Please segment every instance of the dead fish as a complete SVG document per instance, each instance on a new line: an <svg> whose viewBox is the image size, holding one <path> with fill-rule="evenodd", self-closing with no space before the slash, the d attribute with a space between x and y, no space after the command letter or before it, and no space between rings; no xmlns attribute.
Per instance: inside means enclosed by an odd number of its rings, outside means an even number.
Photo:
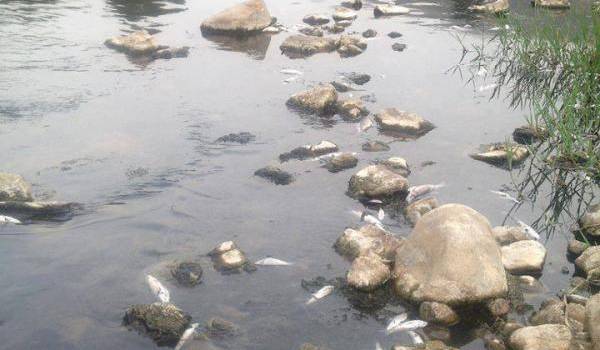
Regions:
<svg viewBox="0 0 600 350"><path fill-rule="evenodd" d="M317 292L313 293L311 298L306 302L306 306L312 304L321 299L326 297L332 293L334 291L335 287L331 285L328 285L323 287L319 290Z"/></svg>
<svg viewBox="0 0 600 350"><path fill-rule="evenodd" d="M21 224L23 223L19 220L15 218L8 216L0 215L0 224Z"/></svg>
<svg viewBox="0 0 600 350"><path fill-rule="evenodd" d="M356 216L362 221L367 223L372 224L382 229L384 228L383 224L382 223L379 219L374 216L369 214L365 211L352 210L351 213Z"/></svg>
<svg viewBox="0 0 600 350"><path fill-rule="evenodd" d="M378 212L378 216L377 217L380 221L384 220L385 216L385 213L381 207Z"/></svg>
<svg viewBox="0 0 600 350"><path fill-rule="evenodd" d="M296 81L298 78L298 76L292 76L294 77L287 78L282 81L285 83L290 83Z"/></svg>
<svg viewBox="0 0 600 350"><path fill-rule="evenodd" d="M375 346L375 350L383 350L383 349L382 345L378 342L376 342Z"/></svg>
<svg viewBox="0 0 600 350"><path fill-rule="evenodd" d="M373 200L369 200L367 203L371 205L379 205L383 204L383 201L381 200L376 199L372 199Z"/></svg>
<svg viewBox="0 0 600 350"><path fill-rule="evenodd" d="M149 287L151 291L160 301L164 303L168 303L170 300L170 294L168 290L156 278L150 275L147 275L146 279Z"/></svg>
<svg viewBox="0 0 600 350"><path fill-rule="evenodd" d="M490 190L490 192L500 196L508 200L515 202L516 204L520 204L521 202L507 193L505 192L500 191Z"/></svg>
<svg viewBox="0 0 600 350"><path fill-rule="evenodd" d="M405 321L406 321L408 317L408 313L402 313L398 315L391 319L386 328L386 332L390 333L390 332L396 328Z"/></svg>
<svg viewBox="0 0 600 350"><path fill-rule="evenodd" d="M486 85L479 88L479 91L482 92L483 92L494 89L499 85L495 83L487 85Z"/></svg>
<svg viewBox="0 0 600 350"><path fill-rule="evenodd" d="M409 331L407 332L411 339L413 343L413 344L418 346L424 344L424 342L421 336L417 333L413 331Z"/></svg>
<svg viewBox="0 0 600 350"><path fill-rule="evenodd" d="M299 70L291 69L283 69L280 71L282 74L289 75L301 75L304 73L300 71Z"/></svg>
<svg viewBox="0 0 600 350"><path fill-rule="evenodd" d="M370 118L366 117L357 124L357 130L360 134L360 132L364 132L371 128L374 125L372 120Z"/></svg>
<svg viewBox="0 0 600 350"><path fill-rule="evenodd" d="M409 203L413 202L416 199L439 189L445 187L445 183L439 183L441 184L434 185L430 184L417 186L413 186L408 189L408 194L406 198L406 202Z"/></svg>
<svg viewBox="0 0 600 350"><path fill-rule="evenodd" d="M535 240L539 240L540 239L540 235L530 226L526 224L522 221L521 220L517 220L518 224L529 237Z"/></svg>
<svg viewBox="0 0 600 350"><path fill-rule="evenodd" d="M195 332L196 328L200 325L197 323L193 323L190 327L185 330L177 344L174 349L175 350L180 350L187 341L192 337Z"/></svg>
<svg viewBox="0 0 600 350"><path fill-rule="evenodd" d="M426 327L429 324L425 321L421 320L412 320L410 321L404 322L397 325L396 327L389 331L387 331L389 335L390 334L403 331L412 331Z"/></svg>
<svg viewBox="0 0 600 350"><path fill-rule="evenodd" d="M475 74L478 76L483 76L487 75L488 72L486 68L485 67L481 67L477 73Z"/></svg>
<svg viewBox="0 0 600 350"><path fill-rule="evenodd" d="M255 265L270 266L287 266L292 265L291 263L278 259L270 257L269 257L255 262Z"/></svg>

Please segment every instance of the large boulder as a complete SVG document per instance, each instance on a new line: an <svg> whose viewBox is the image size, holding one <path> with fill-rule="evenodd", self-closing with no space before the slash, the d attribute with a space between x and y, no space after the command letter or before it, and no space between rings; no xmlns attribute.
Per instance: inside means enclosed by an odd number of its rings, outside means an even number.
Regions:
<svg viewBox="0 0 600 350"><path fill-rule="evenodd" d="M568 350L572 337L570 329L564 325L550 324L521 328L512 333L509 339L510 349L519 350Z"/></svg>
<svg viewBox="0 0 600 350"><path fill-rule="evenodd" d="M390 279L391 275L390 267L383 261L379 255L371 253L371 254L360 256L354 260L347 274L347 283L352 287L362 291L372 291L378 288L384 284Z"/></svg>
<svg viewBox="0 0 600 350"><path fill-rule="evenodd" d="M585 324L586 330L591 338L594 350L600 350L600 294L596 294L589 299L586 304L585 309Z"/></svg>
<svg viewBox="0 0 600 350"><path fill-rule="evenodd" d="M329 114L334 113L338 96L334 87L330 84L320 84L310 89L294 94L288 99L287 104L290 107L306 113L321 114Z"/></svg>
<svg viewBox="0 0 600 350"><path fill-rule="evenodd" d="M353 261L357 257L371 254L375 254L385 260L394 261L396 250L403 242L386 231L374 225L368 224L359 229L347 228L338 239L334 246L337 252Z"/></svg>
<svg viewBox="0 0 600 350"><path fill-rule="evenodd" d="M531 240L521 240L501 248L502 256L502 261L506 270L511 273L516 275L523 274L541 274L543 268L546 255L546 250L544 246L537 241Z"/></svg>
<svg viewBox="0 0 600 350"><path fill-rule="evenodd" d="M141 333L146 335L154 340L158 346L175 346L181 337L183 333L190 325L191 317L172 304L166 303L155 303L151 304L144 304L134 305L128 308L123 320L124 325L136 330Z"/></svg>
<svg viewBox="0 0 600 350"><path fill-rule="evenodd" d="M539 7L553 9L566 9L570 8L570 0L531 0L532 4L536 7Z"/></svg>
<svg viewBox="0 0 600 350"><path fill-rule="evenodd" d="M502 262L500 249L494 239L488 220L475 210L460 204L447 204L433 210L422 217L417 223L411 235L396 252L395 273L396 278L395 285L397 293L402 297L415 302L434 301L452 306L479 303L491 299L506 296L508 289L506 275Z"/></svg>
<svg viewBox="0 0 600 350"><path fill-rule="evenodd" d="M600 236L600 203L598 203L589 207L586 212L579 220L579 225L581 230L585 233L592 236Z"/></svg>
<svg viewBox="0 0 600 350"><path fill-rule="evenodd" d="M394 108L388 108L375 115L375 119L382 131L397 134L403 137L416 137L424 135L436 127L430 122L424 119L416 114L398 110Z"/></svg>
<svg viewBox="0 0 600 350"><path fill-rule="evenodd" d="M33 197L31 192L31 188L30 184L25 181L24 178L19 175L8 173L4 173L0 172L0 201L32 201Z"/></svg>
<svg viewBox="0 0 600 350"><path fill-rule="evenodd" d="M105 41L105 45L109 47L126 53L132 55L145 55L153 53L164 47L159 46L154 37L145 31L137 31L126 35L113 37Z"/></svg>
<svg viewBox="0 0 600 350"><path fill-rule="evenodd" d="M335 51L338 47L338 40L333 38L302 35L292 35L287 38L284 41L280 46L282 53L291 58L298 58L311 56L317 53L322 53Z"/></svg>
<svg viewBox="0 0 600 350"><path fill-rule="evenodd" d="M372 198L393 199L398 195L405 194L408 188L408 180L402 176L390 170L383 165L371 165L364 168L351 177L349 184L348 194L352 197L357 199Z"/></svg>
<svg viewBox="0 0 600 350"><path fill-rule="evenodd" d="M263 0L248 0L238 4L212 16L205 20L201 25L202 32L206 34L223 33L246 34L261 31L272 24L273 20Z"/></svg>

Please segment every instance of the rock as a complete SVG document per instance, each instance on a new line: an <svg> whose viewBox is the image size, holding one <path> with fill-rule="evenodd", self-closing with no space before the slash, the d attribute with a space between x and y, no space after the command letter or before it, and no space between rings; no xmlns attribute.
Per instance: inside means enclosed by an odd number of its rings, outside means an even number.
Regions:
<svg viewBox="0 0 600 350"><path fill-rule="evenodd" d="M323 14L311 14L309 15L308 15L303 18L303 22L313 26L322 25L326 24L330 22L330 20L328 16Z"/></svg>
<svg viewBox="0 0 600 350"><path fill-rule="evenodd" d="M362 291L372 291L380 287L388 281L391 276L391 272L389 266L384 263L379 255L372 253L357 257L353 262L347 276L347 282L352 287Z"/></svg>
<svg viewBox="0 0 600 350"><path fill-rule="evenodd" d="M350 84L343 82L332 81L331 84L336 90L338 92L345 93L343 92L353 91L355 90Z"/></svg>
<svg viewBox="0 0 600 350"><path fill-rule="evenodd" d="M428 322L440 325L447 326L452 326L459 323L460 319L457 313L451 308L447 305L441 303L435 302L429 302L427 301L420 304L419 313L421 319Z"/></svg>
<svg viewBox="0 0 600 350"><path fill-rule="evenodd" d="M399 239L393 236L388 232L373 225L367 224L359 229L347 228L337 240L334 246L338 253L352 260L360 256L371 254L375 254L385 260L394 261L396 250L403 243Z"/></svg>
<svg viewBox="0 0 600 350"><path fill-rule="evenodd" d="M364 106L363 102L359 99L350 99L346 100L338 100L336 107L337 113L345 119L351 121L355 121L369 114L369 112Z"/></svg>
<svg viewBox="0 0 600 350"><path fill-rule="evenodd" d="M310 144L298 147L289 152L281 154L279 158L281 162L285 162L292 159L304 160L306 159L318 157L330 153L337 152L339 149L337 145L329 141L324 140L319 143L315 145L310 145Z"/></svg>
<svg viewBox="0 0 600 350"><path fill-rule="evenodd" d="M236 248L225 252L215 257L215 265L217 269L222 270L234 270L239 269L243 267L249 262L242 251Z"/></svg>
<svg viewBox="0 0 600 350"><path fill-rule="evenodd" d="M319 37L323 37L323 30L317 27L305 27L307 28L302 28L298 31L301 33L305 35Z"/></svg>
<svg viewBox="0 0 600 350"><path fill-rule="evenodd" d="M137 31L126 35L113 37L105 41L105 45L111 48L133 55L143 55L150 54L162 48L157 43L154 37L145 31Z"/></svg>
<svg viewBox="0 0 600 350"><path fill-rule="evenodd" d="M270 14L263 0L248 0L222 11L206 19L201 25L201 31L205 34L225 33L240 34L247 34L260 31L268 27L273 23L273 19Z"/></svg>
<svg viewBox="0 0 600 350"><path fill-rule="evenodd" d="M342 35L338 41L338 48L337 50L341 57L352 57L361 54L367 47L367 43L361 39L357 37Z"/></svg>
<svg viewBox="0 0 600 350"><path fill-rule="evenodd" d="M402 176L393 172L383 165L371 165L361 170L350 178L348 192L351 197L359 199L364 198L369 198L392 199L397 196L405 194L408 188L408 181Z"/></svg>
<svg viewBox="0 0 600 350"><path fill-rule="evenodd" d="M334 156L329 160L326 166L330 172L338 172L347 169L354 168L358 163L358 158L351 153L342 153Z"/></svg>
<svg viewBox="0 0 600 350"><path fill-rule="evenodd" d="M336 104L338 96L334 87L330 84L320 84L310 89L293 95L287 100L287 105L302 112L316 114L330 114L334 112L336 108Z"/></svg>
<svg viewBox="0 0 600 350"><path fill-rule="evenodd" d="M273 166L269 166L262 168L255 171L254 175L268 180L272 182L277 185L288 185L294 181L294 177L289 173L277 167Z"/></svg>
<svg viewBox="0 0 600 350"><path fill-rule="evenodd" d="M459 350L455 348L445 345L444 342L437 340L429 340L431 341L426 341L425 344L418 346L410 346L396 345L392 347L392 350L413 350L417 349L426 350Z"/></svg>
<svg viewBox="0 0 600 350"><path fill-rule="evenodd" d="M357 85L363 85L367 83L371 80L371 76L369 74L365 74L361 73L352 72L350 73L346 73L342 75L348 80Z"/></svg>
<svg viewBox="0 0 600 350"><path fill-rule="evenodd" d="M576 266L583 271L586 275L589 281L595 281L600 279L600 246L591 246L584 251L575 261Z"/></svg>
<svg viewBox="0 0 600 350"><path fill-rule="evenodd" d="M395 285L396 291L401 297L415 302L434 301L452 306L478 303L505 296L508 290L506 275L503 267L500 249L493 237L488 220L475 210L460 204L447 204L433 210L422 217L417 223L412 233L405 242L397 251L394 273L396 277Z"/></svg>
<svg viewBox="0 0 600 350"><path fill-rule="evenodd" d="M399 111L394 108L388 108L375 115L375 119L382 131L390 132L398 134L401 136L410 137L416 137L424 135L435 128L433 124L414 113Z"/></svg>
<svg viewBox="0 0 600 350"><path fill-rule="evenodd" d="M376 17L389 16L404 15L410 13L410 9L402 6L399 6L387 4L383 4L375 6L374 11L374 16Z"/></svg>
<svg viewBox="0 0 600 350"><path fill-rule="evenodd" d="M391 31L393 32L388 33L388 37L392 38L393 39L398 38L404 36L400 33L395 31Z"/></svg>
<svg viewBox="0 0 600 350"><path fill-rule="evenodd" d="M594 350L600 350L600 294L596 294L589 299L585 307L585 327L591 339Z"/></svg>
<svg viewBox="0 0 600 350"><path fill-rule="evenodd" d="M317 53L323 53L335 51L338 47L338 41L332 38L328 38L302 35L292 35L285 39L284 41L280 46L282 53L292 58L308 57Z"/></svg>
<svg viewBox="0 0 600 350"><path fill-rule="evenodd" d="M546 256L546 248L540 243L533 240L526 240L522 241L519 241L506 246L502 247L502 263L507 271L513 274L541 274Z"/></svg>
<svg viewBox="0 0 600 350"><path fill-rule="evenodd" d="M385 166L392 171L406 177L410 174L410 169L409 165L405 159L400 157L391 157L379 163Z"/></svg>
<svg viewBox="0 0 600 350"><path fill-rule="evenodd" d="M299 350L328 350L330 349L322 346L317 346L310 343L305 343L300 346Z"/></svg>
<svg viewBox="0 0 600 350"><path fill-rule="evenodd" d="M386 143L381 141L376 140L378 141L371 141L365 142L362 146L362 150L366 152L382 152L391 150L390 146Z"/></svg>
<svg viewBox="0 0 600 350"><path fill-rule="evenodd" d="M590 245L586 243L575 239L573 239L569 242L568 247L568 252L574 256L577 257L581 255L589 246Z"/></svg>
<svg viewBox="0 0 600 350"><path fill-rule="evenodd" d="M216 246L209 254L209 255L213 256L220 255L228 251L235 249L237 249L237 245L232 241L225 241Z"/></svg>
<svg viewBox="0 0 600 350"><path fill-rule="evenodd" d="M206 325L207 335L212 338L223 338L227 336L232 336L236 334L238 327L233 323L223 319L216 317L209 320Z"/></svg>
<svg viewBox="0 0 600 350"><path fill-rule="evenodd" d="M523 162L529 155L528 149L524 146L518 144L506 143L496 143L482 146L482 150L480 153L470 154L471 158L478 160L497 166L502 166L517 165Z"/></svg>
<svg viewBox="0 0 600 350"><path fill-rule="evenodd" d="M337 23L336 23L332 26L323 26L323 30L324 29L329 33L333 34L337 34L341 33L345 31L345 27L344 26Z"/></svg>
<svg viewBox="0 0 600 350"><path fill-rule="evenodd" d="M492 316L497 318L501 318L509 314L511 310L510 302L506 299L502 298L498 298L491 300L486 303L486 307Z"/></svg>
<svg viewBox="0 0 600 350"><path fill-rule="evenodd" d="M340 4L345 7L351 8L355 10L359 10L361 9L363 4L362 1L363 0L349 0L341 2L343 3Z"/></svg>
<svg viewBox="0 0 600 350"><path fill-rule="evenodd" d="M437 199L433 197L421 199L410 204L405 208L404 212L405 216L413 226L420 220L422 216L431 211L439 206Z"/></svg>
<svg viewBox="0 0 600 350"><path fill-rule="evenodd" d="M530 240L529 236L528 236L520 226L499 226L493 228L492 232L497 242L501 245L507 245L519 241L526 240Z"/></svg>
<svg viewBox="0 0 600 350"><path fill-rule="evenodd" d="M238 133L230 133L230 134L219 137L215 142L224 143L235 143L246 144L256 139L256 136L248 132L240 132Z"/></svg>
<svg viewBox="0 0 600 350"><path fill-rule="evenodd" d="M195 262L182 262L178 264L173 268L171 272L173 276L178 282L181 285L192 287L200 283L203 274L203 270L200 264Z"/></svg>
<svg viewBox="0 0 600 350"><path fill-rule="evenodd" d="M376 31L372 29L369 29L362 32L362 36L365 38L372 38L377 36L377 32Z"/></svg>
<svg viewBox="0 0 600 350"><path fill-rule="evenodd" d="M191 317L172 304L168 303L155 303L153 304L146 304L134 305L128 308L123 320L124 325L136 330L141 333L146 335L154 340L158 346L175 346L183 333L190 326Z"/></svg>
<svg viewBox="0 0 600 350"><path fill-rule="evenodd" d="M154 59L165 59L180 58L187 57L189 53L189 47L185 46L184 47L174 48L169 47L167 48L161 49L152 53L151 56Z"/></svg>
<svg viewBox="0 0 600 350"><path fill-rule="evenodd" d="M488 331L484 334L482 338L484 342L485 345L485 349L490 350L506 350L507 348L502 339L501 339L496 335Z"/></svg>
<svg viewBox="0 0 600 350"><path fill-rule="evenodd" d="M534 127L529 125L519 127L514 130L512 135L514 141L520 144L526 145L530 145L536 142L545 138L545 132Z"/></svg>
<svg viewBox="0 0 600 350"><path fill-rule="evenodd" d="M407 47L407 45L402 43L396 43L392 44L392 50L399 52L403 52Z"/></svg>
<svg viewBox="0 0 600 350"><path fill-rule="evenodd" d="M506 12L510 9L510 5L508 0L496 0L492 1L488 1L483 4L478 5L478 4L470 6L469 9L474 12L493 14L500 14Z"/></svg>
<svg viewBox="0 0 600 350"><path fill-rule="evenodd" d="M22 201L29 202L33 200L33 197L31 191L31 185L24 180L24 178L19 175L7 173L0 172L0 201L13 201L20 202Z"/></svg>
<svg viewBox="0 0 600 350"><path fill-rule="evenodd" d="M337 50L341 57L345 58L352 57L359 55L363 53L363 50L359 47L353 44L342 46Z"/></svg>
<svg viewBox="0 0 600 350"><path fill-rule="evenodd" d="M0 202L0 211L7 213L13 213L24 214L39 217L46 217L50 216L68 214L83 207L80 203L52 201L35 201L31 202L15 201L7 201L3 202Z"/></svg>
<svg viewBox="0 0 600 350"><path fill-rule="evenodd" d="M581 305L576 303L567 303L566 308L566 314L569 320L569 322L571 322L575 321L581 324L585 324L586 310L586 309L585 305Z"/></svg>
<svg viewBox="0 0 600 350"><path fill-rule="evenodd" d="M356 12L345 7L337 7L335 10L334 14L332 16L335 21L352 20L356 19L357 15L357 13Z"/></svg>
<svg viewBox="0 0 600 350"><path fill-rule="evenodd" d="M587 208L586 212L579 220L579 226L582 231L586 234L593 236L600 236L600 202ZM0 179L0 185L2 182L1 177Z"/></svg>
<svg viewBox="0 0 600 350"><path fill-rule="evenodd" d="M553 9L566 9L570 8L570 1L568 0L532 0L531 2L533 6L538 7Z"/></svg>
<svg viewBox="0 0 600 350"><path fill-rule="evenodd" d="M509 339L509 344L512 350L568 350L572 336L569 328L563 325L550 325L546 325L534 326L521 328L513 332Z"/></svg>
<svg viewBox="0 0 600 350"><path fill-rule="evenodd" d="M530 318L531 325L537 326L545 324L564 324L565 320L565 304L557 299L549 299L544 302L541 306L539 311L535 312Z"/></svg>

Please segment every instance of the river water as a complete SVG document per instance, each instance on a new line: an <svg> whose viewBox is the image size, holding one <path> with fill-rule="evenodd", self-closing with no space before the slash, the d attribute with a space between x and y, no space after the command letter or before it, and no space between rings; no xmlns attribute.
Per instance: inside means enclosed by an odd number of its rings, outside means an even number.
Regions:
<svg viewBox="0 0 600 350"><path fill-rule="evenodd" d="M373 79L354 95L370 95L368 107L373 112L389 107L415 111L434 123L438 128L416 141L392 143L389 153L360 153L359 168L384 157L403 156L412 164L411 184L447 183L438 197L442 203L456 202L469 205L487 216L493 225L501 225L512 204L488 192L511 184L511 173L473 160L467 156L481 144L506 140L514 128L523 124L527 111L510 109L504 100L489 100L489 91L482 92L459 75L448 72L460 59L462 49L455 38L458 34L466 43L482 40L481 28L491 28L494 20L466 15L464 2L447 0L413 6L413 15L386 19L373 19L371 3L367 3L349 30L361 32L372 27L379 33L363 55L342 60L335 52L292 61L278 50L287 33L245 41L209 41L200 34L199 25L207 16L236 3L236 0L207 1L97 0L0 1L0 170L20 174L33 184L37 198L82 202L87 210L66 221L0 227L0 349L148 349L156 346L150 340L120 326L128 305L153 302L144 280L148 272L166 282L173 301L201 324L215 315L237 323L241 334L218 343L192 342L189 349L296 349L306 341L335 349L372 349L377 340L387 349L395 343L410 343L406 334L385 336L383 311L398 312L403 307L391 304L384 310L363 313L338 293L310 307L303 305L310 293L301 288L301 279L343 277L350 265L331 248L345 227L359 224L349 212L362 206L345 195L348 179L357 169L331 174L312 161L286 163L284 167L298 178L291 186L275 186L252 175L257 168L276 163L278 155L302 144L331 140L347 151L358 151L365 140L392 140L372 129L359 135L354 124L335 119L305 118L287 109L284 102L292 94L318 82L335 80L341 72L369 73ZM177 287L169 278L168 266L175 261L202 256L220 242L233 238L253 261L271 255L295 263L289 268L263 268L251 274L223 275L213 270L209 260L203 257L204 283L194 288ZM138 63L104 46L105 39L136 28L153 29L161 44L192 47L187 58ZM564 254L568 233L561 232L544 241L549 251L542 280L548 291L526 299L535 305L567 284L559 269L566 265L573 271ZM336 1L266 0L270 10L279 22L291 27L309 13L332 13ZM255 142L245 145L215 145L214 140L226 133L248 131L258 136ZM483 341L466 336L456 342L463 349L483 349ZM302 70L301 78L286 85L281 68ZM404 222L388 221L393 231L405 235L411 230ZM517 213L522 220L533 220L537 212L528 208ZM395 41L407 44L405 52L391 51ZM389 31L400 31L404 37L395 40L387 37ZM515 11L528 11L526 1L520 1Z"/></svg>

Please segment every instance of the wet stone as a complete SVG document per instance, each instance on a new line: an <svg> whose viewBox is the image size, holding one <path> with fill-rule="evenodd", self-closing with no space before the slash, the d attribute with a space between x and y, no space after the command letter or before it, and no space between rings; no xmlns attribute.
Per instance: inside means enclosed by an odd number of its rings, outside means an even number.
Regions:
<svg viewBox="0 0 600 350"><path fill-rule="evenodd" d="M216 246L209 254L209 255L213 256L220 255L231 250L236 249L237 249L237 245L232 241L225 241Z"/></svg>
<svg viewBox="0 0 600 350"><path fill-rule="evenodd" d="M362 291L372 291L380 287L388 281L391 276L390 267L382 261L381 257L373 253L366 255L360 256L354 260L347 275L348 284L352 287Z"/></svg>
<svg viewBox="0 0 600 350"><path fill-rule="evenodd" d="M326 165L327 169L331 172L338 172L347 169L354 168L358 163L358 158L354 155L350 153L342 153L337 155L336 155L331 158Z"/></svg>
<svg viewBox="0 0 600 350"><path fill-rule="evenodd" d="M469 7L469 10L475 12L493 14L498 14L506 12L510 9L510 5L508 0L492 0L490 1L486 1L481 4L476 4Z"/></svg>
<svg viewBox="0 0 600 350"><path fill-rule="evenodd" d="M586 249L575 261L576 266L586 274L588 281L596 281L600 279L600 246L593 246Z"/></svg>
<svg viewBox="0 0 600 350"><path fill-rule="evenodd" d="M216 317L211 319L207 322L206 327L207 335L212 338L221 338L233 336L238 332L238 327L233 323L229 321Z"/></svg>
<svg viewBox="0 0 600 350"><path fill-rule="evenodd" d="M345 7L337 7L335 10L334 14L332 16L335 21L352 20L356 19L357 15L358 14L354 11Z"/></svg>
<svg viewBox="0 0 600 350"><path fill-rule="evenodd" d="M410 13L410 9L406 7L386 4L383 4L375 6L374 11L374 16L376 17L389 16L404 15Z"/></svg>
<svg viewBox="0 0 600 350"><path fill-rule="evenodd" d="M322 29L312 26L310 27L302 28L298 31L301 33L305 35L319 37L323 37L324 34Z"/></svg>
<svg viewBox="0 0 600 350"><path fill-rule="evenodd" d="M132 55L145 55L150 54L162 48L157 43L154 37L145 31L137 31L127 35L117 36L109 39L105 41L105 45L109 47L126 53Z"/></svg>
<svg viewBox="0 0 600 350"><path fill-rule="evenodd" d="M246 144L255 140L256 136L248 132L241 132L237 133L231 133L227 135L222 136L217 139L216 142L221 143L233 143Z"/></svg>
<svg viewBox="0 0 600 350"><path fill-rule="evenodd" d="M600 346L600 294L597 294L590 298L585 307L585 325L590 337L594 350L598 349Z"/></svg>
<svg viewBox="0 0 600 350"><path fill-rule="evenodd" d="M447 326L451 326L459 323L460 319L457 313L453 309L446 305L441 303L433 302L422 302L419 308L419 312L420 318L425 321L440 325Z"/></svg>
<svg viewBox="0 0 600 350"><path fill-rule="evenodd" d="M285 41L279 46L282 52L289 57L294 58L298 58L311 56L317 53L323 53L335 51L338 47L337 39L303 35L292 35L285 39Z"/></svg>
<svg viewBox="0 0 600 350"><path fill-rule="evenodd" d="M399 52L403 52L407 47L407 45L402 43L394 43L392 46L392 50Z"/></svg>
<svg viewBox="0 0 600 350"><path fill-rule="evenodd" d="M357 85L363 85L367 83L371 80L371 76L368 74L352 72L351 73L347 73L343 74L344 78L345 78L353 83Z"/></svg>
<svg viewBox="0 0 600 350"><path fill-rule="evenodd" d="M469 155L470 157L476 160L482 161L495 166L506 167L510 164L517 165L523 162L529 155L528 149L524 146L518 144L506 143L492 143L494 144L484 145L481 148L481 152Z"/></svg>
<svg viewBox="0 0 600 350"><path fill-rule="evenodd" d="M391 157L387 159L380 162L378 163L385 166L392 171L401 175L405 177L409 175L410 173L410 168L408 163L404 158L398 157Z"/></svg>
<svg viewBox="0 0 600 350"><path fill-rule="evenodd" d="M307 145L296 148L289 152L281 154L279 157L280 161L284 162L292 159L296 159L301 160L318 157L327 154L335 152L339 149L337 145L329 141L322 141L318 144L314 145Z"/></svg>
<svg viewBox="0 0 600 350"><path fill-rule="evenodd" d="M366 152L383 152L391 150L390 146L386 143L381 141L367 141L369 142L365 142L362 146L362 150Z"/></svg>
<svg viewBox="0 0 600 350"><path fill-rule="evenodd" d="M200 264L195 262L180 262L176 267L172 269L171 273L180 285L192 287L200 283L203 274L203 270Z"/></svg>
<svg viewBox="0 0 600 350"><path fill-rule="evenodd" d="M270 14L263 0L248 0L222 11L206 19L201 25L202 33L207 34L207 33L214 34L214 33L247 34L261 31L269 26L273 23L273 19Z"/></svg>
<svg viewBox="0 0 600 350"><path fill-rule="evenodd" d="M393 199L398 196L402 197L406 192L408 188L408 181L402 176L393 172L383 165L371 165L359 171L350 179L348 193L351 197L359 199L377 198L382 199Z"/></svg>
<svg viewBox="0 0 600 350"><path fill-rule="evenodd" d="M572 337L570 329L564 325L552 324L553 325L547 324L538 326L526 327L521 328L513 332L509 339L509 344L511 349L518 350L568 350Z"/></svg>
<svg viewBox="0 0 600 350"><path fill-rule="evenodd" d="M268 166L257 170L254 175L268 180L272 182L277 185L288 185L294 181L294 177L289 173L277 167L273 166Z"/></svg>
<svg viewBox="0 0 600 350"><path fill-rule="evenodd" d="M323 14L312 14L308 15L303 18L303 22L313 26L326 24L330 22L330 20L328 16Z"/></svg>
<svg viewBox="0 0 600 350"><path fill-rule="evenodd" d="M586 212L579 220L579 226L582 231L586 234L593 236L600 236L600 203L588 207Z"/></svg>
<svg viewBox="0 0 600 350"><path fill-rule="evenodd" d="M523 241L519 241L506 246L502 247L502 261L504 266L507 271L513 274L541 274L546 256L546 249L541 243L531 240L525 240Z"/></svg>
<svg viewBox="0 0 600 350"><path fill-rule="evenodd" d="M34 200L31 192L31 185L24 180L24 178L19 175L7 173L0 172L0 201L24 201L28 202Z"/></svg>
<svg viewBox="0 0 600 350"><path fill-rule="evenodd" d="M512 135L514 141L520 144L526 145L530 145L544 138L544 133L531 126L527 125L525 126L519 127L514 130Z"/></svg>
<svg viewBox="0 0 600 350"><path fill-rule="evenodd" d="M389 108L383 110L375 116L375 119L382 131L389 132L396 134L399 136L412 137L418 137L423 135L434 129L435 127L432 123L424 119L416 114L398 110L394 108Z"/></svg>
<svg viewBox="0 0 600 350"><path fill-rule="evenodd" d="M185 46L184 47L174 48L168 47L170 48L161 49L152 53L151 57L155 59L165 59L180 58L187 57L189 53L189 47Z"/></svg>
<svg viewBox="0 0 600 350"><path fill-rule="evenodd" d="M574 239L569 242L568 247L568 252L574 256L577 257L581 255L589 246L587 243Z"/></svg>
<svg viewBox="0 0 600 350"><path fill-rule="evenodd" d="M364 105L364 103L359 99L348 99L346 100L338 100L336 107L337 113L341 116L346 120L352 121L356 121L369 114L369 112Z"/></svg>
<svg viewBox="0 0 600 350"><path fill-rule="evenodd" d="M345 30L345 26L341 25L340 25L336 23L337 24L335 24L331 26L323 26L323 29L327 31L328 33L335 34L343 33Z"/></svg>
<svg viewBox="0 0 600 350"><path fill-rule="evenodd" d="M406 217L410 223L414 226L420 220L422 216L431 211L439 206L437 199L433 197L421 199L410 204L406 207L404 212Z"/></svg>
<svg viewBox="0 0 600 350"><path fill-rule="evenodd" d="M565 304L557 299L550 299L541 304L540 310L531 315L530 320L531 324L535 326L546 324L564 324L565 320Z"/></svg>
<svg viewBox="0 0 600 350"><path fill-rule="evenodd" d="M570 8L570 0L531 0L532 4L536 7L548 8L549 9L566 9Z"/></svg>
<svg viewBox="0 0 600 350"><path fill-rule="evenodd" d="M320 114L322 115L335 113L338 95L334 87L330 84L320 84L310 89L294 94L288 99L287 104L289 107L305 113Z"/></svg>
<svg viewBox="0 0 600 350"><path fill-rule="evenodd" d="M134 305L128 308L123 320L124 325L146 335L155 341L158 346L175 346L183 333L190 326L191 317L172 304L168 303L155 303L153 304L144 304Z"/></svg>
<svg viewBox="0 0 600 350"><path fill-rule="evenodd" d="M376 31L372 29L369 29L362 32L362 36L365 38L372 38L377 36L377 31Z"/></svg>
<svg viewBox="0 0 600 350"><path fill-rule="evenodd" d="M3 202L0 202L0 211L7 213L15 213L29 215L35 217L47 217L71 214L77 210L82 209L83 205L79 203L71 202L49 201L35 201L31 202L25 201L7 201Z"/></svg>
<svg viewBox="0 0 600 350"><path fill-rule="evenodd" d="M396 250L403 242L386 231L373 225L369 224L358 229L347 228L338 239L334 246L337 252L342 255L351 260L363 255L375 254L385 260L394 260Z"/></svg>
<svg viewBox="0 0 600 350"><path fill-rule="evenodd" d="M492 316L497 318L501 318L509 314L511 310L510 302L506 299L502 298L498 298L491 300L486 303L486 307Z"/></svg>
<svg viewBox="0 0 600 350"><path fill-rule="evenodd" d="M367 47L367 43L358 37L350 36L346 35L342 35L338 41L338 48L337 50L341 57L352 57L361 54Z"/></svg>
<svg viewBox="0 0 600 350"><path fill-rule="evenodd" d="M358 11L359 10L361 9L363 5L362 0L345 0L347 1L342 1L341 5L348 8L351 8Z"/></svg>
<svg viewBox="0 0 600 350"><path fill-rule="evenodd" d="M332 81L331 84L335 88L337 92L341 92L342 93L355 90L350 84L343 82Z"/></svg>
<svg viewBox="0 0 600 350"><path fill-rule="evenodd" d="M520 226L499 226L493 228L492 232L497 242L501 245L507 245L519 241L530 240L529 236L525 232Z"/></svg>
<svg viewBox="0 0 600 350"><path fill-rule="evenodd" d="M249 262L242 251L238 249L232 249L222 254L218 255L214 258L215 263L215 267L220 270L235 270L239 269L243 267Z"/></svg>
<svg viewBox="0 0 600 350"><path fill-rule="evenodd" d="M393 39L398 38L403 36L404 35L400 33L395 31L393 31L387 34L388 36L389 37Z"/></svg>

